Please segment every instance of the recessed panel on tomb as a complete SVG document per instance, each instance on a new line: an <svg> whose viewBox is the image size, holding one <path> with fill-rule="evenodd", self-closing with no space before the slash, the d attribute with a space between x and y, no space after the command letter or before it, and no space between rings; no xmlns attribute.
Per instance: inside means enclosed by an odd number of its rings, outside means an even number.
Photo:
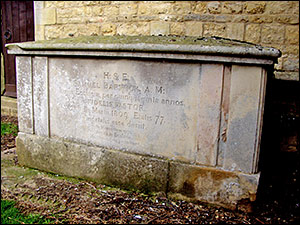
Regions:
<svg viewBox="0 0 300 225"><path fill-rule="evenodd" d="M197 112L199 107L200 64L194 63L187 64L172 62L139 61L98 59L50 58L49 63L50 131L50 136L56 136L85 143L125 150L135 151L140 153L153 154L187 160L194 160L197 146Z"/></svg>

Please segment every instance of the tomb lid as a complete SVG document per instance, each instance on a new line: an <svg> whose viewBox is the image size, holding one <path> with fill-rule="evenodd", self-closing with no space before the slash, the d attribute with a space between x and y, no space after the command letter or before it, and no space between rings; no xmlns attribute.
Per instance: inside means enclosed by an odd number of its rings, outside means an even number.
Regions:
<svg viewBox="0 0 300 225"><path fill-rule="evenodd" d="M235 55L251 57L266 58L273 58L275 59L281 56L281 52L275 48L269 47L265 47L247 42L237 40L222 38L214 36L210 37L175 36L80 36L70 38L47 40L43 40L31 42L27 42L6 44L6 46L9 50L13 50L17 48L24 50L64 50L105 51L157 52L178 53L207 54L218 55Z"/></svg>

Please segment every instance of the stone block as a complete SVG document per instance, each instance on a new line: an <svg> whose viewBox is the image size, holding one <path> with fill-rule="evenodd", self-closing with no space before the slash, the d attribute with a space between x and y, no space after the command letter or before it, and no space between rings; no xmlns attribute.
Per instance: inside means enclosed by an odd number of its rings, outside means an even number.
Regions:
<svg viewBox="0 0 300 225"><path fill-rule="evenodd" d="M297 41L298 41L297 45L296 43L291 45L285 45L279 48L279 49L283 49L283 54L285 53L292 56L296 56L299 55L299 44L298 46L299 40L296 39L295 41L294 39L290 41L293 42L293 43ZM300 36L296 37L296 38L300 38L298 37Z"/></svg>
<svg viewBox="0 0 300 225"><path fill-rule="evenodd" d="M64 2L64 7L67 8L71 8L84 6L84 2L86 1L68 1ZM89 2L91 2L90 0Z"/></svg>
<svg viewBox="0 0 300 225"><path fill-rule="evenodd" d="M136 15L138 11L138 5L136 4L125 4L121 6L119 12L120 15Z"/></svg>
<svg viewBox="0 0 300 225"><path fill-rule="evenodd" d="M1 96L1 115L5 115L18 117L17 116L17 100L18 99L5 96Z"/></svg>
<svg viewBox="0 0 300 225"><path fill-rule="evenodd" d="M184 24L185 23L171 23L170 26L170 34L173 35L178 35L183 36L185 34L185 30L186 28Z"/></svg>
<svg viewBox="0 0 300 225"><path fill-rule="evenodd" d="M262 25L261 36L261 42L265 44L280 44L284 43L284 26L270 25Z"/></svg>
<svg viewBox="0 0 300 225"><path fill-rule="evenodd" d="M90 23L88 24L63 24L50 26L46 26L45 29L45 39L48 40L62 38L66 38L72 36L76 37L79 36L91 36L100 35L100 25L99 25L95 23Z"/></svg>
<svg viewBox="0 0 300 225"><path fill-rule="evenodd" d="M246 1L248 2L244 2L244 10L243 8L244 12L245 12L249 14L261 14L265 12L266 4L266 2L260 1Z"/></svg>
<svg viewBox="0 0 300 225"><path fill-rule="evenodd" d="M143 35L141 34L146 33L148 34L150 29L149 27L149 23L145 23L141 22L139 23L123 23L116 28L117 29L116 33L119 35L128 35L132 36L137 35Z"/></svg>
<svg viewBox="0 0 300 225"><path fill-rule="evenodd" d="M290 71L299 71L299 57L295 56L297 57L290 56L283 59L283 70Z"/></svg>
<svg viewBox="0 0 300 225"><path fill-rule="evenodd" d="M203 25L203 35L206 36L212 36L227 37L227 32L226 28L227 28L226 24L216 23L208 23Z"/></svg>
<svg viewBox="0 0 300 225"><path fill-rule="evenodd" d="M195 7L194 5L193 10L192 12L198 14L203 14L207 13L207 2L197 1Z"/></svg>
<svg viewBox="0 0 300 225"><path fill-rule="evenodd" d="M106 16L112 16L119 15L119 13L120 9L118 5L106 5L108 6L103 6L103 14Z"/></svg>
<svg viewBox="0 0 300 225"><path fill-rule="evenodd" d="M204 167L193 165L182 164L175 162L170 162L170 170L169 191L168 196L183 199L213 203L233 209L237 209L239 203L243 200L248 200L248 202L254 201L256 197L255 192L256 194L260 174L252 174L250 175L241 173L239 174L221 170Z"/></svg>
<svg viewBox="0 0 300 225"><path fill-rule="evenodd" d="M68 37L68 35L67 31L63 32L64 28L69 26L67 25L54 25L52 26L48 26L44 27L44 39L48 40L60 38L64 38Z"/></svg>
<svg viewBox="0 0 300 225"><path fill-rule="evenodd" d="M2 106L4 107L13 109L17 109L17 99L15 98L5 96L1 96L1 108Z"/></svg>
<svg viewBox="0 0 300 225"><path fill-rule="evenodd" d="M93 17L97 16L101 16L103 13L103 6L93 6L91 7L84 7L87 9L91 9L91 13L89 14L86 13L86 16L90 16L89 15Z"/></svg>
<svg viewBox="0 0 300 225"><path fill-rule="evenodd" d="M95 147L66 141L59 139L50 139L45 137L34 135L30 135L19 132L17 139L16 138L18 159L20 165L27 166L55 173L58 173L73 177L78 177L94 181L102 184L115 185L128 189L137 188L146 191L166 191L167 185L167 181L168 163L164 160L143 156L130 154L123 152L99 147Z"/></svg>
<svg viewBox="0 0 300 225"><path fill-rule="evenodd" d="M292 12L294 15L298 15L299 17L299 2L297 1L293 1L292 4L293 4L292 9L293 9Z"/></svg>
<svg viewBox="0 0 300 225"><path fill-rule="evenodd" d="M231 22L236 23L248 23L249 21L249 15L234 15L232 18Z"/></svg>
<svg viewBox="0 0 300 225"><path fill-rule="evenodd" d="M265 12L271 15L274 14L290 14L292 13L294 8L296 8L297 2L289 1L267 1L266 7L266 11ZM299 1L298 3L298 10L299 8ZM299 15L299 11L297 11L298 13Z"/></svg>
<svg viewBox="0 0 300 225"><path fill-rule="evenodd" d="M54 3L55 4L53 1L51 2L48 1L45 6L45 2L43 1L35 1L34 4L34 8L37 9L41 9L45 7L50 8L52 7L48 4Z"/></svg>
<svg viewBox="0 0 300 225"><path fill-rule="evenodd" d="M251 42L254 43L259 43L260 41L260 32L261 26L258 24L248 24L247 26L246 24L245 37L245 41Z"/></svg>
<svg viewBox="0 0 300 225"><path fill-rule="evenodd" d="M82 23L86 23L88 19L87 17L72 17L70 18L57 18L57 24L79 24L79 27Z"/></svg>
<svg viewBox="0 0 300 225"><path fill-rule="evenodd" d="M299 72L289 72L275 71L274 74L276 79L289 80L299 81L300 80L299 77Z"/></svg>
<svg viewBox="0 0 300 225"><path fill-rule="evenodd" d="M222 6L221 8L221 3L216 1L211 1L213 2L208 2L207 5L207 9L210 14L220 14L221 12Z"/></svg>
<svg viewBox="0 0 300 225"><path fill-rule="evenodd" d="M90 6L99 5L106 4L104 3L100 4L102 3L98 1L82 1L81 4L83 5ZM109 3L105 3L107 4L109 4Z"/></svg>
<svg viewBox="0 0 300 225"><path fill-rule="evenodd" d="M274 65L274 69L277 70L282 70L283 68L283 58L281 58L283 57L279 58L277 63Z"/></svg>
<svg viewBox="0 0 300 225"><path fill-rule="evenodd" d="M245 26L245 24L243 23L230 23L228 24L227 25L227 37L231 39L240 40L244 40Z"/></svg>
<svg viewBox="0 0 300 225"><path fill-rule="evenodd" d="M248 17L248 21L251 23L260 23L258 24L272 23L274 19L275 18L271 15L249 15Z"/></svg>
<svg viewBox="0 0 300 225"><path fill-rule="evenodd" d="M150 35L169 35L170 33L170 24L167 22L151 22L150 25Z"/></svg>
<svg viewBox="0 0 300 225"><path fill-rule="evenodd" d="M38 24L47 25L51 25L56 24L56 8L45 8L41 9L36 10L38 11L40 10L42 12L36 12L41 15L40 21L38 21Z"/></svg>
<svg viewBox="0 0 300 225"><path fill-rule="evenodd" d="M286 24L295 25L299 25L299 15L278 15L275 17L275 21L279 23Z"/></svg>
<svg viewBox="0 0 300 225"><path fill-rule="evenodd" d="M203 30L203 24L202 22L192 21L187 21L189 22L185 22L186 35L189 36L202 36Z"/></svg>
<svg viewBox="0 0 300 225"><path fill-rule="evenodd" d="M101 24L101 31L103 35L115 35L116 33L116 24L110 23L105 23Z"/></svg>
<svg viewBox="0 0 300 225"><path fill-rule="evenodd" d="M227 14L238 14L242 13L243 9L243 6L241 2L223 2L222 9L222 13Z"/></svg>
<svg viewBox="0 0 300 225"><path fill-rule="evenodd" d="M285 37L285 42L289 44L297 44L298 46L299 42L299 26L286 26Z"/></svg>
<svg viewBox="0 0 300 225"><path fill-rule="evenodd" d="M68 18L72 17L72 13L73 9L71 8L58 8L57 11L57 18ZM73 10L76 11L76 9Z"/></svg>
<svg viewBox="0 0 300 225"><path fill-rule="evenodd" d="M65 7L65 3L62 1L45 1L44 3L43 1L44 7L42 7L42 8L46 7L44 8L63 8Z"/></svg>
<svg viewBox="0 0 300 225"><path fill-rule="evenodd" d="M4 115L11 116L11 112L10 108L4 107L5 106L2 107L1 105L1 115Z"/></svg>
<svg viewBox="0 0 300 225"><path fill-rule="evenodd" d="M152 14L152 10L153 4L149 4L141 3L142 4L138 4L138 14L141 15L150 15Z"/></svg>
<svg viewBox="0 0 300 225"><path fill-rule="evenodd" d="M153 4L151 7L151 11L149 12L153 12L150 14L154 15L165 14L165 15L172 14L172 4L170 3L161 2L158 4Z"/></svg>
<svg viewBox="0 0 300 225"><path fill-rule="evenodd" d="M192 3L183 1L181 2L176 2L171 6L173 6L172 10L172 14L180 15L189 14L191 13L191 4Z"/></svg>

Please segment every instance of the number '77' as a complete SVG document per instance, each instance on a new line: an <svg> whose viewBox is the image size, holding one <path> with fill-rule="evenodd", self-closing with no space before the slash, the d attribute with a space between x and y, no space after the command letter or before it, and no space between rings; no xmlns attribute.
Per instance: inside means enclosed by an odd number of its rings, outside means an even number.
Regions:
<svg viewBox="0 0 300 225"><path fill-rule="evenodd" d="M156 116L155 123L155 124L159 124L162 125L164 118L164 116L160 115L156 115L155 118Z"/></svg>

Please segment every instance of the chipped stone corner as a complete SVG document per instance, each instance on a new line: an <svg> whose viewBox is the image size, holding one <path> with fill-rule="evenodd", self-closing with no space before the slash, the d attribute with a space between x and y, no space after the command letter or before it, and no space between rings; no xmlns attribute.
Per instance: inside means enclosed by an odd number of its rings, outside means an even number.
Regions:
<svg viewBox="0 0 300 225"><path fill-rule="evenodd" d="M248 212L251 211L251 203L256 200L256 195L260 174L248 174L236 172L231 172L218 169L205 167L196 165L190 165L173 162L170 164L169 179L169 191L168 196L183 199L187 199L190 201L198 201L216 204L231 209L237 209Z"/></svg>

